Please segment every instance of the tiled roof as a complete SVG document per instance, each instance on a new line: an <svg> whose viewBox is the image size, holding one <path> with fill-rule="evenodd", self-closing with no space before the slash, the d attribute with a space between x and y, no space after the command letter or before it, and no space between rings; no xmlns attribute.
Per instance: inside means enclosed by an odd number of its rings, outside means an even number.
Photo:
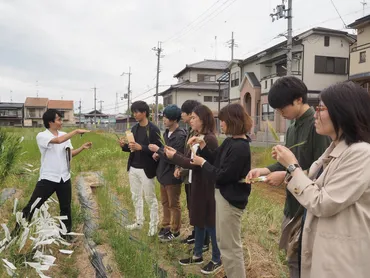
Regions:
<svg viewBox="0 0 370 278"><path fill-rule="evenodd" d="M0 102L0 108L15 109L19 108L23 108L24 104L22 103L14 103Z"/></svg>
<svg viewBox="0 0 370 278"><path fill-rule="evenodd" d="M72 100L49 100L48 105L47 105L49 109L58 109L73 110L73 106L74 104Z"/></svg>
<svg viewBox="0 0 370 278"><path fill-rule="evenodd" d="M48 99L49 98L39 98L27 97L25 103L25 107L47 107Z"/></svg>
<svg viewBox="0 0 370 278"><path fill-rule="evenodd" d="M254 73L255 72L248 72L244 74L246 75L246 76L251 83L252 86L257 87L261 87L261 85L256 76Z"/></svg>
<svg viewBox="0 0 370 278"><path fill-rule="evenodd" d="M229 61L221 60L205 60L203 61L197 62L192 64L186 65L186 67L182 69L179 73L178 73L173 77L177 77L179 76L187 70L190 69L196 69L215 70L220 70L220 71L224 70L228 67Z"/></svg>
<svg viewBox="0 0 370 278"><path fill-rule="evenodd" d="M370 15L366 15L368 16L365 16L356 20L356 21L348 25L349 28L356 28L363 24L369 24L370 22Z"/></svg>
<svg viewBox="0 0 370 278"><path fill-rule="evenodd" d="M203 90L218 91L219 89L219 84L215 82L193 82L185 81L187 82L180 83L173 85L172 85L166 90L160 93L161 96L165 95L169 93L173 90L179 89L184 90ZM221 90L227 88L229 84L222 84L221 82L220 88Z"/></svg>

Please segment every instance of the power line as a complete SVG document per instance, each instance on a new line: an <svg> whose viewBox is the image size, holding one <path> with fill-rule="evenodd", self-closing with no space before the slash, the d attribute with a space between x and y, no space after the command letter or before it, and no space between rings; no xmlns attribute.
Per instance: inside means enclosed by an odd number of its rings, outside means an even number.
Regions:
<svg viewBox="0 0 370 278"><path fill-rule="evenodd" d="M337 13L342 21L344 25L344 27L347 27L347 25L344 21L337 8L333 0L330 0Z"/></svg>
<svg viewBox="0 0 370 278"><path fill-rule="evenodd" d="M174 39L172 40L176 41L185 36L189 34L190 32L199 30L200 29L214 18L225 10L235 2L237 0L226 0L215 10L197 24L202 24L198 26L196 25L192 27L185 32ZM220 10L218 9L220 8L227 4L229 1L229 5ZM214 14L216 14L212 17L209 17L213 15ZM220 11L217 13L215 12Z"/></svg>
<svg viewBox="0 0 370 278"><path fill-rule="evenodd" d="M266 45L278 38L281 37L281 34L280 34L268 39L267 39L259 45L262 45L247 51L240 56L244 56L259 50L260 49L262 49L264 45ZM332 17L334 18L330 18L323 21L312 24L299 28L293 30L293 33L295 33L300 30L311 28L320 24L321 24L335 20L339 19L341 17ZM363 11L361 10L363 9L359 10L353 11L343 15L343 17L355 14ZM369 7L365 9L370 9L370 7Z"/></svg>
<svg viewBox="0 0 370 278"><path fill-rule="evenodd" d="M180 33L185 30L200 18L216 5L218 3L223 0L218 0L213 4L201 14L194 20L192 21L179 31L177 32L173 35L167 39L162 42L165 43L171 40L175 37L176 37L178 33Z"/></svg>

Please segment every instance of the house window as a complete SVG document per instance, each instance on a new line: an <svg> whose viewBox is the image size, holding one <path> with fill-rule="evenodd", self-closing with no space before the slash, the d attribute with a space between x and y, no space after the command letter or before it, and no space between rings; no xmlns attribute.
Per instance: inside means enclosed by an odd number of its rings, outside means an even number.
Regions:
<svg viewBox="0 0 370 278"><path fill-rule="evenodd" d="M335 74L342 75L348 74L348 58L333 57L319 56L315 56L315 73Z"/></svg>
<svg viewBox="0 0 370 278"><path fill-rule="evenodd" d="M359 63L365 63L366 61L366 51L361 52L358 54L360 54L360 58Z"/></svg>
<svg viewBox="0 0 370 278"><path fill-rule="evenodd" d="M212 102L213 101L213 97L211 96L204 96L204 102Z"/></svg>
<svg viewBox="0 0 370 278"><path fill-rule="evenodd" d="M172 104L172 95L170 95L168 96L163 99L163 104L165 108L166 106Z"/></svg>
<svg viewBox="0 0 370 278"><path fill-rule="evenodd" d="M202 74L198 74L197 77L197 81L200 82L215 82L216 80L216 76L214 75L208 75Z"/></svg>
<svg viewBox="0 0 370 278"><path fill-rule="evenodd" d="M64 119L65 117L65 111L59 111L61 115L61 118Z"/></svg>
<svg viewBox="0 0 370 278"><path fill-rule="evenodd" d="M274 121L274 109L268 104L263 104L262 107L262 120L264 121L268 120L270 121Z"/></svg>
<svg viewBox="0 0 370 278"><path fill-rule="evenodd" d="M239 85L239 72L234 72L236 73L232 73L231 76L231 87L235 87Z"/></svg>
<svg viewBox="0 0 370 278"><path fill-rule="evenodd" d="M265 80L265 89L267 89L267 80Z"/></svg>
<svg viewBox="0 0 370 278"><path fill-rule="evenodd" d="M214 102L219 102L221 99L222 98L218 96L214 96L213 99Z"/></svg>
<svg viewBox="0 0 370 278"><path fill-rule="evenodd" d="M281 64L276 64L276 72L277 76L282 77L280 76L285 76L287 73L287 64L285 63L279 63Z"/></svg>
<svg viewBox="0 0 370 278"><path fill-rule="evenodd" d="M270 81L270 89L273 85L274 81L272 78Z"/></svg>
<svg viewBox="0 0 370 278"><path fill-rule="evenodd" d="M325 47L329 47L330 45L330 36L325 36L324 39L324 45Z"/></svg>

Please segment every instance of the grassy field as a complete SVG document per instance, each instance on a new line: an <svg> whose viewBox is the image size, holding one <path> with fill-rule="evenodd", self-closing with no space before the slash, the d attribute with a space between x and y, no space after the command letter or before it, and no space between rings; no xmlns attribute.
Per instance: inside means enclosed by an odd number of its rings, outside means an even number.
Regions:
<svg viewBox="0 0 370 278"><path fill-rule="evenodd" d="M80 146L84 141L92 141L94 145L91 150L85 151L72 160L72 185L76 184L75 179L80 172L99 171L106 182L94 192L99 208L99 228L93 237L97 244L110 250L114 267L121 274L117 275L113 268L111 277L160 277L160 270L164 269L167 273L167 277L202 277L199 266L189 267L183 267L178 264L178 259L189 254L189 246L185 246L177 242L166 244L160 243L156 237L152 238L147 237L148 226L144 226L143 230L134 232L130 234L122 228L122 222L117 219L117 206L128 211L128 221L132 221L134 217L126 169L127 155L121 151L113 134L94 132L81 137L77 136L71 140L75 148ZM243 216L243 239L245 251L245 259L249 277L288 277L284 255L277 249L283 205L284 190L280 188L271 190L264 184L253 186L247 209ZM76 244L76 252L69 257L63 256L58 257L57 264L49 274L53 277L87 277L85 269L81 265L81 258L87 258L80 239ZM24 207L36 183L38 176L38 171L22 175L11 175L0 188L15 187L17 191L16 195L20 201L19 208ZM24 136L23 151L19 164L29 163L38 169L40 156L35 140L38 129L8 129L8 131ZM77 190L73 187L73 231L81 231L82 227L83 216L76 196ZM271 162L269 150L258 148L252 148L254 166L262 166ZM8 200L0 209L0 221L12 227L15 221L12 211L12 200ZM182 233L186 236L189 231L188 218L184 191L182 197ZM32 270L26 268L20 262L17 266L23 269L21 277L37 277ZM8 258L13 254L6 253L0 254L0 258ZM6 274L3 267L0 267L0 277ZM147 207L145 213L146 219L150 219ZM210 251L205 254L206 260L210 258ZM53 212L58 215L58 208L53 208ZM157 195L159 200L159 186L157 186ZM223 277L221 272L214 277ZM1 231L1 239L5 235Z"/></svg>

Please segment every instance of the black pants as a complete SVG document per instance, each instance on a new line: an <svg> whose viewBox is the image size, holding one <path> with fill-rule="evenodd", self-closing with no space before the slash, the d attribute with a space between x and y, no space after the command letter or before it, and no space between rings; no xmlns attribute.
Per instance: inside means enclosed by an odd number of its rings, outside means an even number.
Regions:
<svg viewBox="0 0 370 278"><path fill-rule="evenodd" d="M31 207L37 198L41 198L40 202L36 206L35 208L40 208L45 201L55 192L56 192L60 206L60 215L69 217L67 220L63 220L63 222L66 226L67 232L71 232L72 225L71 212L71 182L72 181L68 180L64 182L62 180L58 183L43 179L37 182L36 186L32 194L31 198L26 206L23 210L23 217L27 219L27 221L31 221L35 210L31 211Z"/></svg>
<svg viewBox="0 0 370 278"><path fill-rule="evenodd" d="M190 215L190 206L191 186L193 185L189 184L185 184L185 189L186 197L187 207ZM204 245L206 245L208 246L210 242L210 237L207 230L206 230L205 235ZM192 237L195 238L195 231L193 227L192 233Z"/></svg>

